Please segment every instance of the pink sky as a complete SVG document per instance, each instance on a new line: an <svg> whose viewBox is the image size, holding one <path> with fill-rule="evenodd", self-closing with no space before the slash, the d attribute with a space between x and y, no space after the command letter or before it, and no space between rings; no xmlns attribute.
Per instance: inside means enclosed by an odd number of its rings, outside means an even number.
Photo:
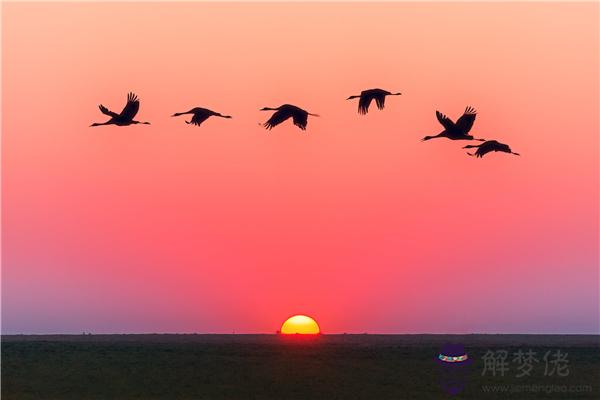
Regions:
<svg viewBox="0 0 600 400"><path fill-rule="evenodd" d="M245 3L66 3L2 3L2 333L93 332L274 332L289 314L304 313L315 317L324 333L347 332L399 333L516 332L598 333L598 228L599 36L597 3L378 3ZM441 139L422 143L419 138L442 131L435 117L436 108L455 120L469 104L479 111L472 134L510 144L522 157L498 153L479 159L467 157L461 143ZM89 124L106 120L96 106L101 103L119 112L130 89L142 99L138 119L152 121L150 126L88 128ZM310 119L306 135L288 122L268 132L258 125L270 116L258 109L290 102L322 116ZM404 93L388 99L385 110L358 116L355 102L344 99L372 86ZM235 117L231 120L210 119L199 129L169 115L200 105Z"/></svg>

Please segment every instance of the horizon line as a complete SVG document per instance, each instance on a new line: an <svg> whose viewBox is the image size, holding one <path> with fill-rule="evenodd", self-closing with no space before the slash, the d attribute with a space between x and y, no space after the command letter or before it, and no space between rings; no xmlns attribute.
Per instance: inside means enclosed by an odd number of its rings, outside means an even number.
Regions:
<svg viewBox="0 0 600 400"><path fill-rule="evenodd" d="M258 332L252 333L244 332L240 333L236 332L225 333L207 332L140 332L106 333L83 332L79 333L0 333L0 337L7 336L94 336L141 335L222 335L220 336L250 335L295 336L292 334L282 334L278 332L266 333L268 332ZM546 332L532 333L526 333L512 332L508 333L492 332L447 333L433 333L429 332L413 333L387 333L365 332L340 332L324 333L312 334L315 335L329 336L346 335L363 335L386 336L415 336L420 335L443 336L456 335L454 336L475 335L534 335L559 335L563 336L567 335L578 336L600 336L600 332L590 333L550 333Z"/></svg>

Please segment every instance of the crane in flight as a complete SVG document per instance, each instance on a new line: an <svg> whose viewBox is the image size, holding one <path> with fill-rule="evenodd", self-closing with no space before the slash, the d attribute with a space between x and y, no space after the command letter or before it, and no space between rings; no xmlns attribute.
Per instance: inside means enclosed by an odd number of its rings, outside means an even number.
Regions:
<svg viewBox="0 0 600 400"><path fill-rule="evenodd" d="M493 152L503 152L512 154L520 156L520 154L512 151L512 149L506 144L501 143L495 140L490 140L478 145L468 145L462 148L466 149L471 148L478 148L474 153L467 153L468 155L476 157L481 158L488 153Z"/></svg>
<svg viewBox="0 0 600 400"><path fill-rule="evenodd" d="M101 123L93 123L90 127L105 125L109 125L126 126L134 124L151 124L148 122L143 122L137 121L133 119L138 112L139 108L139 99L135 94L130 92L127 97L127 102L120 114L111 111L101 104L99 106L100 111L104 114L111 117L111 119L105 122Z"/></svg>
<svg viewBox="0 0 600 400"><path fill-rule="evenodd" d="M400 92L396 93L392 93L388 91L381 89L376 88L376 89L363 90L360 95L354 95L347 98L349 100L359 98L358 113L363 115L367 114L371 102L375 99L378 110L384 109L386 96L392 95L396 96L401 94Z"/></svg>
<svg viewBox="0 0 600 400"><path fill-rule="evenodd" d="M472 107L468 106L462 116L455 123L445 115L438 111L436 111L436 116L441 125L445 128L442 132L434 136L425 136L421 141L425 141L436 138L445 137L451 140L470 140L485 141L485 139L478 139L468 134L472 127L477 114L476 110Z"/></svg>
<svg viewBox="0 0 600 400"><path fill-rule="evenodd" d="M199 126L206 120L210 117L213 116L224 118L232 118L231 116L222 114L205 108L196 107L186 112L182 112L173 114L172 117L188 114L193 114L193 115L190 121L184 121L188 124L192 124L198 126Z"/></svg>
<svg viewBox="0 0 600 400"><path fill-rule="evenodd" d="M309 115L318 117L319 115L308 112L296 106L288 104L284 104L276 108L268 107L264 107L259 111L276 111L266 123L262 124L265 128L269 130L290 118L292 118L294 124L302 130L306 130Z"/></svg>

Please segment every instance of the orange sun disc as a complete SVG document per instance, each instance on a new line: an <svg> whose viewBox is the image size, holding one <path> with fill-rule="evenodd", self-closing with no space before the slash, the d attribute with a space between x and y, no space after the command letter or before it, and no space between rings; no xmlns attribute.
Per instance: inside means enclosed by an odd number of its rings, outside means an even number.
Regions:
<svg viewBox="0 0 600 400"><path fill-rule="evenodd" d="M283 324L280 331L283 334L319 334L320 330L319 326L316 321L312 318L308 316L304 315L294 315L286 320Z"/></svg>

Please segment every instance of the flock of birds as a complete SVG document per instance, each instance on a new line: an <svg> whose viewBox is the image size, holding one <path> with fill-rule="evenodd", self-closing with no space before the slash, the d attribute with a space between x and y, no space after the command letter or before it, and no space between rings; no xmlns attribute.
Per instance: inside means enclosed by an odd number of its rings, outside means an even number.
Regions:
<svg viewBox="0 0 600 400"><path fill-rule="evenodd" d="M474 123L477 114L475 109L467 106L463 114L454 122L441 112L436 111L436 117L445 130L434 136L425 136L421 141L426 141L437 138L446 138L452 140L462 140L479 141L483 143L476 145L468 145L462 148L468 149L477 148L474 153L467 153L468 155L481 158L486 154L492 152L503 152L516 155L521 155L512 151L508 145L494 140L487 140L480 138L475 138L469 133ZM291 118L294 124L302 130L306 130L309 116L318 116L294 105L285 104L278 107L264 107L260 111L275 111L271 116L262 126L269 130L287 120ZM151 124L147 122L141 122L134 119L139 110L139 99L134 93L128 93L127 103L120 114L111 111L103 105L99 105L100 112L112 118L102 123L94 123L90 126L110 125L125 126L135 124ZM386 96L394 96L401 95L401 93L394 93L381 89L369 89L363 91L358 95L349 96L346 100L359 99L358 108L358 113L363 115L367 114L371 103L374 99L378 109L384 109ZM191 121L184 121L188 124L199 126L210 117L231 118L233 117L204 108L197 107L185 112L174 113L172 117L191 114Z"/></svg>

